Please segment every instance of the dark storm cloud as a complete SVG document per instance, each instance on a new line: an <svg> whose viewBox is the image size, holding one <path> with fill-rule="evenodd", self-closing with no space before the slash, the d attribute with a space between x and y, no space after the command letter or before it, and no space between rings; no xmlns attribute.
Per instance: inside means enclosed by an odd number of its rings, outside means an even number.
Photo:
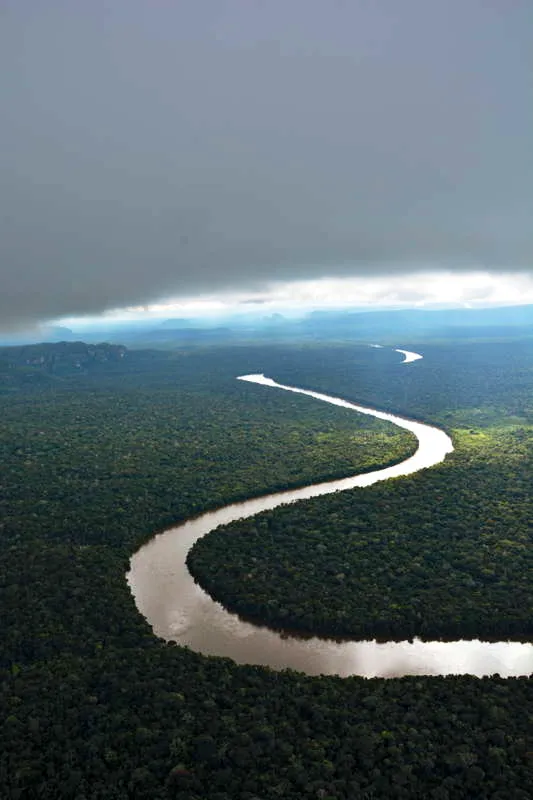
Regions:
<svg viewBox="0 0 533 800"><path fill-rule="evenodd" d="M429 266L529 269L533 253L531 53L533 49L533 12L530 0L274 0L262 3L251 0L113 0L0 0L0 64L4 93L0 145L0 319L3 324L102 309L178 295L234 289L259 290L270 280L384 273Z"/></svg>

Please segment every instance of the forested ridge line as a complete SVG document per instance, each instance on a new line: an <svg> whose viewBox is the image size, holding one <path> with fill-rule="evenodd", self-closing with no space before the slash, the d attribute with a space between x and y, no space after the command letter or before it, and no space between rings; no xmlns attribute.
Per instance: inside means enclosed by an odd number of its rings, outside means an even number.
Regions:
<svg viewBox="0 0 533 800"><path fill-rule="evenodd" d="M227 659L207 658L157 640L137 611L124 577L132 550L157 528L231 500L260 480L266 492L281 474L312 481L320 471L308 459L328 447L328 468L344 462L347 435L390 435L381 427L354 427L354 416L307 401L261 396L256 405L234 376L259 369L282 381L284 369L296 384L306 368L311 382L337 392L336 371L354 397L371 405L389 368L388 401L409 416L409 403L419 394L417 413L431 415L440 397L439 384L451 386L454 365L465 360L466 350L432 350L438 366L416 376L397 366L397 354L344 347L255 348L173 354L135 354L81 377L56 376L44 389L23 385L0 396L4 429L0 595L2 606L0 650L0 796L15 800L65 798L75 800L236 800L389 798L527 800L533 780L531 729L532 687L531 679L407 678L397 680L316 678L253 667L239 667ZM459 405L467 420L479 408L487 424L492 418L494 363L474 347L469 352L477 395L475 406ZM516 417L528 396L522 374L527 354L513 364L512 353L502 351L496 366ZM383 442L382 455L411 443L394 437ZM200 482L190 463L207 463ZM262 430L269 432L259 447L250 446ZM194 402L197 421L186 409ZM419 371L425 360L409 366ZM437 412L446 417L446 403ZM373 457L371 438L366 453Z"/></svg>

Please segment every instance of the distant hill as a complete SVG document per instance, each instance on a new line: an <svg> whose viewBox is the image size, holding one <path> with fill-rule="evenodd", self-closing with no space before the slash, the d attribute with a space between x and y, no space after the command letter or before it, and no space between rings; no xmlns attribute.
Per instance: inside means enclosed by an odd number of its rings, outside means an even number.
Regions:
<svg viewBox="0 0 533 800"><path fill-rule="evenodd" d="M475 309L450 309L428 310L422 309L364 312L313 312L301 322L300 327L304 329L343 333L365 337L396 335L423 335L433 338L437 336L450 337L470 335L496 336L516 335L518 328L533 335L533 305L495 308Z"/></svg>
<svg viewBox="0 0 533 800"><path fill-rule="evenodd" d="M96 345L79 342L61 342L57 343L45 343L7 347L0 347L0 387L15 387L20 384L48 382L56 378L86 372L90 369L106 363L120 361L128 353L125 346L105 343Z"/></svg>
<svg viewBox="0 0 533 800"><path fill-rule="evenodd" d="M103 341L124 344L133 349L160 348L193 348L198 346L260 342L290 343L322 340L350 341L372 343L378 341L389 344L414 343L423 340L470 338L501 339L533 337L533 304L479 309L456 308L431 310L417 309L352 311L348 309L315 311L298 318L284 316L280 314L249 313L220 315L215 318L172 318L164 320L138 320L89 330L76 335L96 345ZM53 333L46 341L51 342L64 330L67 334L61 342L76 345L72 331L56 327L43 330ZM12 345L26 343L33 340L24 338L18 342L12 339L0 343Z"/></svg>
<svg viewBox="0 0 533 800"><path fill-rule="evenodd" d="M193 327L197 324L194 319L186 318L171 318L164 321L160 323L158 327L162 329L181 329Z"/></svg>
<svg viewBox="0 0 533 800"><path fill-rule="evenodd" d="M55 342L66 341L72 341L76 338L72 330L63 326L40 326L33 329L17 331L9 334L5 333L0 336L0 346L13 346L33 343L37 341Z"/></svg>
<svg viewBox="0 0 533 800"><path fill-rule="evenodd" d="M239 341L275 342L329 340L368 342L379 340L386 342L416 341L424 339L489 338L502 339L533 336L533 305L479 309L448 309L430 310L424 309L364 311L335 310L315 311L297 319L284 317L278 314L270 316L258 315L229 315L223 320L187 320L187 325L180 325L184 320L168 320L154 328L136 332L122 331L122 336L132 347L140 340L143 346L190 347L210 343L228 344Z"/></svg>

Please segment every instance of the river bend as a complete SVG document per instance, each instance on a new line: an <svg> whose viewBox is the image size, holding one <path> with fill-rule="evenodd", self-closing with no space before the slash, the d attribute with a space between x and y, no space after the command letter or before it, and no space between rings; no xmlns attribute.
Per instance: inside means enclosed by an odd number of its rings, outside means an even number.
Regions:
<svg viewBox="0 0 533 800"><path fill-rule="evenodd" d="M467 641L447 642L423 642L416 639L412 642L336 641L316 637L304 639L286 635L244 621L227 611L195 583L186 566L187 553L197 540L219 526L284 504L358 487L363 487L393 477L408 475L441 462L453 449L451 440L445 432L423 423L354 404L333 396L278 383L262 374L239 376L242 381L270 388L302 394L337 406L388 421L414 433L419 443L416 452L401 463L371 472L268 495L229 505L186 522L157 535L132 556L127 578L138 609L150 623L156 635L204 654L228 657L239 663L263 665L276 669L292 668L311 675L332 674L341 676L392 677L421 674L426 675L466 674L480 676L498 673L504 677L533 674L533 645L528 643ZM406 363L415 360L408 351L401 351Z"/></svg>

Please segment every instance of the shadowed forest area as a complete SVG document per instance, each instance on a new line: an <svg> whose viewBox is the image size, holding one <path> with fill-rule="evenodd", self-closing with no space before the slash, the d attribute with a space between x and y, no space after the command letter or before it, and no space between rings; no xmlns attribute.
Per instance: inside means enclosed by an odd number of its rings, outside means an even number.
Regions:
<svg viewBox="0 0 533 800"><path fill-rule="evenodd" d="M419 346L425 359L404 367L397 352L353 345L247 346L169 352L63 348L61 353L4 349L0 355L1 530L0 796L8 798L259 800L274 798L481 798L527 800L533 780L533 684L530 678L415 677L398 679L314 678L206 657L157 639L136 609L125 579L131 554L155 532L205 510L256 495L370 469L401 460L414 451L414 438L395 427L311 400L236 382L235 377L250 371L442 426L452 435L456 451L444 464L409 478L282 508L209 535L196 545L189 560L194 573L215 597L247 616L278 626L358 638L466 637L531 639L531 439L533 427L533 347L527 340L504 343L458 342Z"/></svg>

